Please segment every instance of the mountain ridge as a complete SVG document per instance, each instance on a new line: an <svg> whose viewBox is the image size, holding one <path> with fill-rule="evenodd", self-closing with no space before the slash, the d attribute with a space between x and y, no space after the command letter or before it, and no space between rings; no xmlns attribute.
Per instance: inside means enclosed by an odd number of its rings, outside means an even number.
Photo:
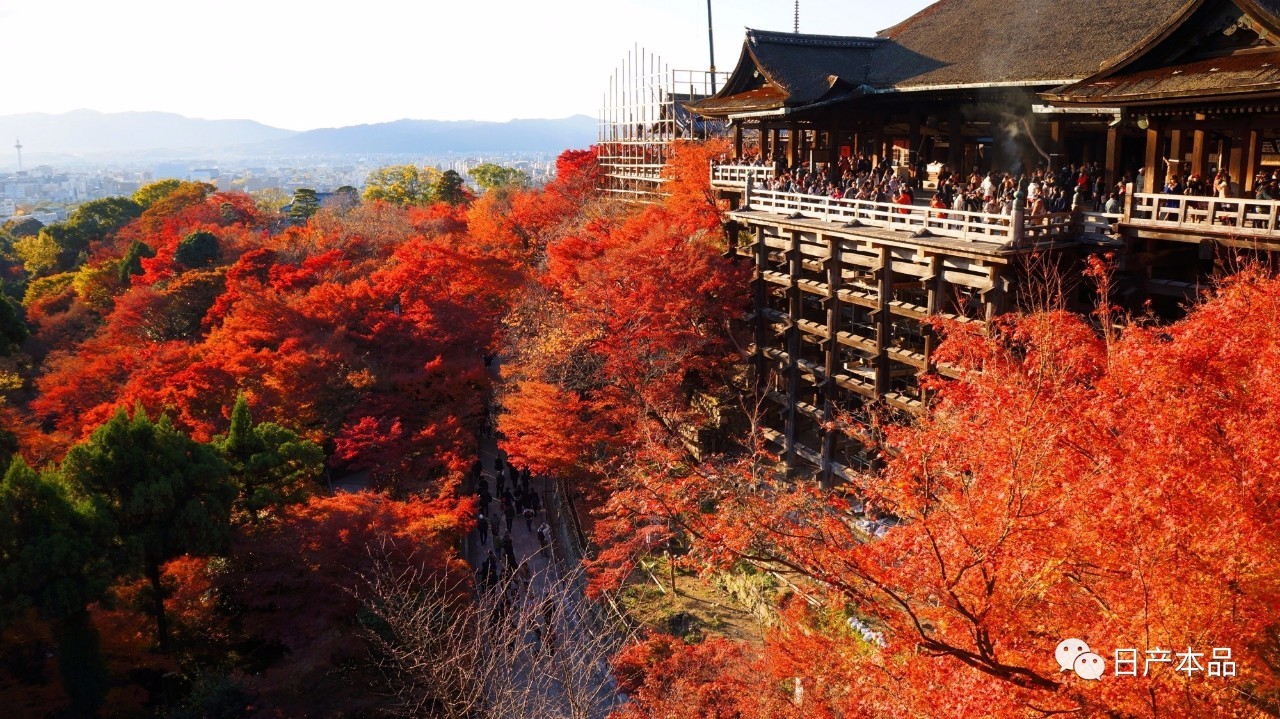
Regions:
<svg viewBox="0 0 1280 719"><path fill-rule="evenodd" d="M64 113L29 113L0 116L0 138L17 137L23 144L24 157L36 160L42 156L180 153L221 153L231 155L283 155L440 154L452 152L557 152L570 147L584 147L595 141L596 119L583 115L549 119L517 119L506 121L403 119L387 122L297 131L277 128L251 120L211 120L187 117L174 113L141 111L106 113L90 110L75 110Z"/></svg>

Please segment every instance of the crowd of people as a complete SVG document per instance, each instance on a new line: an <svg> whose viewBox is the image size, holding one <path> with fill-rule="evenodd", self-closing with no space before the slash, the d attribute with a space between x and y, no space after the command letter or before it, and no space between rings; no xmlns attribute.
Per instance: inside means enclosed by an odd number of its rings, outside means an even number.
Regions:
<svg viewBox="0 0 1280 719"><path fill-rule="evenodd" d="M514 552L513 530L517 518L522 519L526 530L537 537L541 552L545 555L551 543L551 533L541 496L530 484L531 475L528 468L518 468L497 456L493 463L494 486L492 491L482 462L478 460L472 465L472 482L475 488L479 510L476 519L476 530L481 546L486 547L487 557L477 573L478 585L482 587L496 586L501 578L509 578L517 573L521 566ZM534 523L540 516L544 519L535 531Z"/></svg>
<svg viewBox="0 0 1280 719"><path fill-rule="evenodd" d="M937 173L935 191L928 201L929 206L939 210L1011 216L1020 183L1026 182L1025 210L1029 217L1069 211L1080 202L1097 211L1118 211L1129 175L1114 185L1107 184L1103 170L1096 163L1066 165L1050 172L1042 165L1029 173L992 171L984 173L975 168L967 175L943 164ZM797 194L907 205L914 205L928 175L924 165L906 168L883 161L874 165L871 157L861 154L842 157L835 166L805 162L790 166L756 154L733 163L776 168L773 176L760 189Z"/></svg>

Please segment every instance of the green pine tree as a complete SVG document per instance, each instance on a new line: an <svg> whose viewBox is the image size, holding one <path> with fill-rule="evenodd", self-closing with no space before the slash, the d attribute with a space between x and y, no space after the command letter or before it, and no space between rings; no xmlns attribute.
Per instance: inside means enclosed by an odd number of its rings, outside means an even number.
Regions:
<svg viewBox="0 0 1280 719"><path fill-rule="evenodd" d="M183 555L206 556L224 551L230 537L230 513L236 490L228 479L227 467L210 446L196 442L174 428L166 416L152 422L139 405L131 419L122 409L87 440L69 450L61 468L66 479L96 502L113 522L122 554L122 564L148 578L151 586L151 612L155 619L159 650L168 653L170 644L160 569L165 562Z"/></svg>
<svg viewBox="0 0 1280 719"><path fill-rule="evenodd" d="M86 606L102 598L114 574L108 556L110 524L94 503L76 495L57 472L36 473L19 457L14 458L0 484L0 623L19 616L31 608L51 623L58 648L58 664L75 716L92 716L102 705L107 689L107 676L97 635Z"/></svg>
<svg viewBox="0 0 1280 719"><path fill-rule="evenodd" d="M253 424L246 396L240 394L233 408L230 427L227 434L212 441L229 468L231 479L238 492L234 515L254 522L285 505L304 501L314 490L323 470L325 455L318 445L300 437L293 431L273 423Z"/></svg>

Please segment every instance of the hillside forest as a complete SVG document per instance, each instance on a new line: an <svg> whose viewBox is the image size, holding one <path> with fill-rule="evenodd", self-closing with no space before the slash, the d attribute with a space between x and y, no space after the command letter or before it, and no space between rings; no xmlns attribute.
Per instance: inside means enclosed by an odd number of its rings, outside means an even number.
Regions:
<svg viewBox="0 0 1280 719"><path fill-rule="evenodd" d="M510 459L576 502L587 536L585 594L608 603L650 579L656 557L689 581L737 577L768 588L761 636L751 640L633 622L625 648L610 657L615 719L842 717L1280 717L1280 279L1244 258L1175 323L1120 316L1108 298L1109 260L1095 257L1083 279L1097 288L1097 313L1082 317L1053 304L1001 317L988 328L939 322L942 356L962 379L928 379L935 399L926 415L906 423L869 411L841 418L837 428L878 448L877 462L833 491L786 473L759 432L759 392L776 379L750 376L748 319L753 269L727 252L722 213L708 187L707 164L724 146L685 143L669 165L661 204L632 205L599 196L593 150L563 152L553 182L533 188L517 173L491 167L477 195L452 178L407 167L382 170L372 193L298 196L288 212L202 183L165 181L81 206L63 224L11 223L0 230L0 468L0 703L14 717L510 717L463 698L494 626L480 619L464 627L472 654L430 639L446 625L423 620L414 650L431 683L394 667L404 639L389 618L388 576L404 607L459 617L480 598L464 549L476 523L473 465L488 432ZM1054 647L1078 636L1111 663L1118 648L1137 649L1137 674L1089 682L1059 668ZM1189 653L1204 666L1229 650L1230 677L1177 669ZM866 518L893 518L889 531L868 532Z"/></svg>

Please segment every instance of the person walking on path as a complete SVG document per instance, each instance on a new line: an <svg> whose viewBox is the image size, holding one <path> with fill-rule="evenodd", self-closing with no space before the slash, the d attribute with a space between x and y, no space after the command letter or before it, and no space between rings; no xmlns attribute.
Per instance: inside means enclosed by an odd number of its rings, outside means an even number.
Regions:
<svg viewBox="0 0 1280 719"><path fill-rule="evenodd" d="M487 541L489 533L488 521L483 513L478 513L476 520L476 529L479 533L479 539L482 546L487 546Z"/></svg>
<svg viewBox="0 0 1280 719"><path fill-rule="evenodd" d="M550 542L550 528L548 523L544 522L537 528L537 537L540 547L539 553L545 558L548 558L548 549Z"/></svg>
<svg viewBox="0 0 1280 719"><path fill-rule="evenodd" d="M502 535L501 546L506 561L507 567L509 573L514 573L517 566L517 561L514 552L514 546L511 534L509 532Z"/></svg>
<svg viewBox="0 0 1280 719"><path fill-rule="evenodd" d="M505 500L503 506L503 511L506 522L506 530L509 536L512 530L512 526L516 515L516 510L514 504L510 500Z"/></svg>
<svg viewBox="0 0 1280 719"><path fill-rule="evenodd" d="M492 548L486 550L486 556L480 568L482 591L486 591L498 587L500 576L500 561L498 556L494 552Z"/></svg>
<svg viewBox="0 0 1280 719"><path fill-rule="evenodd" d="M533 520L535 516L535 513L533 509L526 506L522 512L522 515L526 523L527 530L531 533L533 532Z"/></svg>

